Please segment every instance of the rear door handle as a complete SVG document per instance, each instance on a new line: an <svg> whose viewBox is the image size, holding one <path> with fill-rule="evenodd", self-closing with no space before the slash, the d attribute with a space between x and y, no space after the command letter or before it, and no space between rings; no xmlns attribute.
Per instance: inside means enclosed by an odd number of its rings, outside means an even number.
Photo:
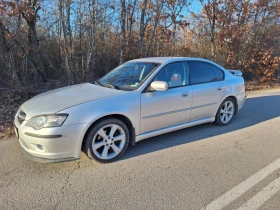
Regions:
<svg viewBox="0 0 280 210"><path fill-rule="evenodd" d="M225 87L221 86L217 88L217 90L221 90Z"/></svg>
<svg viewBox="0 0 280 210"><path fill-rule="evenodd" d="M189 95L189 92L185 92L181 94L183 96L181 97L185 97Z"/></svg>

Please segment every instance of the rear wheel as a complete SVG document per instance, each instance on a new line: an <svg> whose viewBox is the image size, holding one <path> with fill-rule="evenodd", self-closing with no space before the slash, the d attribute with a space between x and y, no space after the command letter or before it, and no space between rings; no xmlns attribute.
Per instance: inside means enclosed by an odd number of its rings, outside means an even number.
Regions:
<svg viewBox="0 0 280 210"><path fill-rule="evenodd" d="M232 98L228 98L223 101L218 110L216 116L215 123L219 125L224 126L228 125L231 121L235 112L235 103L233 99Z"/></svg>
<svg viewBox="0 0 280 210"><path fill-rule="evenodd" d="M129 140L129 132L127 127L121 120L114 118L109 118L101 121L92 127L86 139L85 150L88 156L89 157L99 162L103 163L107 163L112 162L116 160L121 157L126 150L128 146Z"/></svg>

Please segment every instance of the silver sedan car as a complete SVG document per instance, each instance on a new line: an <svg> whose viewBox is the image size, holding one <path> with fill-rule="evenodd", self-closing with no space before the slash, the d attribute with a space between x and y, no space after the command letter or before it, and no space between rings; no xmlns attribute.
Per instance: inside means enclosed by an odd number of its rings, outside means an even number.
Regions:
<svg viewBox="0 0 280 210"><path fill-rule="evenodd" d="M242 72L235 70L228 70L211 61L198 58L157 57L132 60L119 66L100 79L92 83L87 83L70 86L50 91L36 96L22 104L17 113L14 120L15 130L23 151L32 159L43 162L54 162L78 159L82 150L91 158L102 163L113 162L123 155L129 144L133 145L137 142L154 136L200 124L213 122L222 126L228 125L244 104L246 97Z"/></svg>

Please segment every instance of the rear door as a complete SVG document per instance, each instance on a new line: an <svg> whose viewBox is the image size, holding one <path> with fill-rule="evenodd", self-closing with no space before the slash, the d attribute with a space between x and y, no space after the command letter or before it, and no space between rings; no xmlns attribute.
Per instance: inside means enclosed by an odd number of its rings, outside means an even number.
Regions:
<svg viewBox="0 0 280 210"><path fill-rule="evenodd" d="M165 91L151 91L147 90L141 94L141 133L143 133L183 123L188 122L190 118L191 107L192 101L192 87L189 86L189 75L187 66L187 62L177 62L169 64L163 68L162 68L153 81L164 81L168 83L169 89Z"/></svg>
<svg viewBox="0 0 280 210"><path fill-rule="evenodd" d="M214 117L219 106L223 98L225 93L224 72L217 67L209 63L200 61L189 61L188 63L190 75L190 83L193 89L193 100L191 116L190 121L193 121L211 117Z"/></svg>

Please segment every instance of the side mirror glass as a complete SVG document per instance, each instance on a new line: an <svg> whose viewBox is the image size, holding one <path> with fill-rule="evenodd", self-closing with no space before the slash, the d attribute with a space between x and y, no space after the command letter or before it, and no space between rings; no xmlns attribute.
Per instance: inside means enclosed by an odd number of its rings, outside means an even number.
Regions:
<svg viewBox="0 0 280 210"><path fill-rule="evenodd" d="M168 90L168 83L163 81L153 81L150 86L152 90L160 91L164 91Z"/></svg>

